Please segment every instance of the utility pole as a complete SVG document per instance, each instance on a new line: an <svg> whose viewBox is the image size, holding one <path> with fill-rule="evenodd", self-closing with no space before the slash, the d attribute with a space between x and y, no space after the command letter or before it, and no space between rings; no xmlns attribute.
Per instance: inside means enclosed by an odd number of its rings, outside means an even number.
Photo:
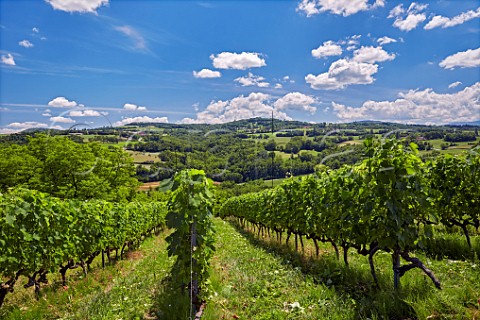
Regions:
<svg viewBox="0 0 480 320"><path fill-rule="evenodd" d="M271 174L272 172L271 181L271 186L273 189L274 184L274 180L273 182L274 176L274 164L275 150L273 150L272 153ZM273 108L272 110L271 127L272 135L272 139L274 139L274 123L273 112Z"/></svg>

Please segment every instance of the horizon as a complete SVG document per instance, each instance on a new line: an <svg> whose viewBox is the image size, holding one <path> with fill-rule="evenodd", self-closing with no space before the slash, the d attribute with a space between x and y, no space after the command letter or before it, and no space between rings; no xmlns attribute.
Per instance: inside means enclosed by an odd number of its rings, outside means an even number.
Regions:
<svg viewBox="0 0 480 320"><path fill-rule="evenodd" d="M480 1L405 2L376 0L340 1L333 4L322 0L241 2L195 1L176 2L87 0L73 3L66 0L0 1L0 135L30 129L62 129L82 125L87 127L120 126L131 123L223 123L258 117L270 118L272 111L276 119L309 122L345 123L375 121L404 124L439 125L480 121Z"/></svg>

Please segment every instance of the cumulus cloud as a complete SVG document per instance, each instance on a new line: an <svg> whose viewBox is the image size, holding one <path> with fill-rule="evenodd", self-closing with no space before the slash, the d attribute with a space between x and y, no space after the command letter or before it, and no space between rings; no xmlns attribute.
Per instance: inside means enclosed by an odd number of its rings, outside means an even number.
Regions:
<svg viewBox="0 0 480 320"><path fill-rule="evenodd" d="M361 35L354 35L350 36L345 38L347 39L336 42L338 45L342 45L346 46L346 50L349 51L355 50L359 45L359 40L361 37Z"/></svg>
<svg viewBox="0 0 480 320"><path fill-rule="evenodd" d="M373 3L368 0L302 0L298 5L296 9L297 12L303 12L308 17L324 12L328 12L339 15L348 16L359 12L368 10L384 6L384 0L377 0Z"/></svg>
<svg viewBox="0 0 480 320"><path fill-rule="evenodd" d="M360 62L373 63L386 61L395 59L395 54L390 54L381 47L377 47L369 46L367 47L362 47L354 52L353 61Z"/></svg>
<svg viewBox="0 0 480 320"><path fill-rule="evenodd" d="M405 93L400 93L399 98L394 101L365 101L362 106L357 108L334 103L332 103L333 109L339 119L345 121L368 120L375 120L406 123L423 123L444 124L454 122L465 122L476 121L480 119L480 85L480 81L473 85L453 94L442 94L434 92L432 89L418 90L411 90Z"/></svg>
<svg viewBox="0 0 480 320"><path fill-rule="evenodd" d="M276 83L274 87L275 89L279 89L283 88L283 85L280 83Z"/></svg>
<svg viewBox="0 0 480 320"><path fill-rule="evenodd" d="M393 25L394 26L403 31L410 31L415 28L416 28L418 24L422 23L426 18L425 14L421 13L422 14L410 14L404 19L396 19Z"/></svg>
<svg viewBox="0 0 480 320"><path fill-rule="evenodd" d="M102 115L97 111L89 109L85 110L73 110L69 112L69 116L74 117L96 117Z"/></svg>
<svg viewBox="0 0 480 320"><path fill-rule="evenodd" d="M378 65L369 63L359 62L345 59L341 59L332 63L329 68L328 72L317 75L309 74L305 77L306 82L310 84L311 88L319 90L336 90L345 88L347 86L355 84L369 84L374 82L373 76L378 70Z"/></svg>
<svg viewBox="0 0 480 320"><path fill-rule="evenodd" d="M60 108L65 107L69 108L73 107L82 106L84 105L78 104L74 101L70 101L64 97L56 97L48 103L48 106L54 107L58 107Z"/></svg>
<svg viewBox="0 0 480 320"><path fill-rule="evenodd" d="M282 79L282 82L287 83L287 82L291 83L295 83L296 82L292 79L287 75L288 76L284 76Z"/></svg>
<svg viewBox="0 0 480 320"><path fill-rule="evenodd" d="M8 65L15 66L16 64L13 57L9 52L7 55L2 55L1 58L1 62L4 64Z"/></svg>
<svg viewBox="0 0 480 320"><path fill-rule="evenodd" d="M134 44L134 48L137 49L142 50L146 50L147 48L146 42L143 36L137 30L130 26L126 25L122 26L120 26L113 28L126 36L131 39Z"/></svg>
<svg viewBox="0 0 480 320"><path fill-rule="evenodd" d="M386 36L385 36L380 38L376 41L381 45L383 45L391 43L395 43L398 41L394 39Z"/></svg>
<svg viewBox="0 0 480 320"><path fill-rule="evenodd" d="M450 84L448 87L450 89L454 88L462 84L462 82L458 81L455 82Z"/></svg>
<svg viewBox="0 0 480 320"><path fill-rule="evenodd" d="M320 46L316 49L313 49L311 52L312 56L318 59L326 57L335 56L341 55L343 51L341 47L337 44L332 41L326 41Z"/></svg>
<svg viewBox="0 0 480 320"><path fill-rule="evenodd" d="M168 118L166 117L157 117L153 118L146 116L141 116L137 117L125 118L121 120L114 123L113 125L116 126L122 126L133 123L168 123Z"/></svg>
<svg viewBox="0 0 480 320"><path fill-rule="evenodd" d="M404 12L405 14L405 9L403 8L403 4L400 4L396 6L390 11L388 18L395 18L401 16Z"/></svg>
<svg viewBox="0 0 480 320"><path fill-rule="evenodd" d="M61 123L75 123L75 120L72 119L67 117L60 116L56 116L54 117L50 117L50 119L48 119L52 122Z"/></svg>
<svg viewBox="0 0 480 320"><path fill-rule="evenodd" d="M147 108L143 106L139 106L134 104L126 103L125 103L123 107L123 109L130 111L143 111L147 110Z"/></svg>
<svg viewBox="0 0 480 320"><path fill-rule="evenodd" d="M48 3L56 10L68 12L92 13L96 14L96 10L100 7L104 5L108 5L109 0L83 0L79 1L65 0L44 0Z"/></svg>
<svg viewBox="0 0 480 320"><path fill-rule="evenodd" d="M195 71L193 71L194 78L219 78L221 77L221 73L218 71L213 71L209 69L203 69L197 72Z"/></svg>
<svg viewBox="0 0 480 320"><path fill-rule="evenodd" d="M264 77L255 75L250 72L249 72L247 76L235 78L234 81L238 83L242 86L250 86L265 87L269 87L271 83L266 82Z"/></svg>
<svg viewBox="0 0 480 320"><path fill-rule="evenodd" d="M34 33L39 33L39 29L37 27L33 27L32 30Z"/></svg>
<svg viewBox="0 0 480 320"><path fill-rule="evenodd" d="M48 124L37 122L13 122L6 126L6 128L0 128L0 134L8 134L17 133L24 130L29 129L42 128L59 129L63 129L62 127L57 125L53 126L49 126Z"/></svg>
<svg viewBox="0 0 480 320"><path fill-rule="evenodd" d="M206 123L213 124L224 123L243 119L247 119L257 117L270 117L273 111L274 117L278 119L291 120L291 118L284 113L275 109L270 103L271 96L267 94L251 92L247 97L242 95L229 100L224 101L220 100L211 102L204 111L198 112L196 115L196 119L188 118L181 119L181 123Z"/></svg>
<svg viewBox="0 0 480 320"><path fill-rule="evenodd" d="M450 18L439 15L435 16L425 25L424 29L428 30L440 27L445 28L451 27L462 24L468 21L476 18L480 18L480 8L476 8L478 9L474 11L470 10L461 14Z"/></svg>
<svg viewBox="0 0 480 320"><path fill-rule="evenodd" d="M413 2L406 11L403 7L403 4L398 5L391 10L388 18L395 18L393 26L403 31L409 32L417 27L421 23L426 20L426 16L423 11L429 6L426 4L420 4Z"/></svg>
<svg viewBox="0 0 480 320"><path fill-rule="evenodd" d="M31 42L27 40L23 40L18 43L18 44L23 47L28 48L30 48L34 46L35 45L31 43Z"/></svg>
<svg viewBox="0 0 480 320"><path fill-rule="evenodd" d="M7 129L8 128L23 130L33 128L47 128L48 126L48 125L44 123L34 122L14 122L7 125Z"/></svg>
<svg viewBox="0 0 480 320"><path fill-rule="evenodd" d="M297 92L291 92L279 99L274 102L274 107L278 110L294 109L298 109L306 111L312 114L316 112L317 108L311 105L317 101L314 97Z"/></svg>
<svg viewBox="0 0 480 320"><path fill-rule="evenodd" d="M231 69L244 70L250 68L267 66L265 60L262 58L260 53L248 52L237 53L227 52L223 52L216 55L211 54L210 58L212 61L214 67L218 69Z"/></svg>
<svg viewBox="0 0 480 320"><path fill-rule="evenodd" d="M456 53L447 57L439 63L439 67L440 66L446 69L453 69L456 67L464 68L473 67L480 67L480 48L476 49L470 49L466 51Z"/></svg>
<svg viewBox="0 0 480 320"><path fill-rule="evenodd" d="M275 118L285 120L292 120L292 118L286 114L286 110L301 110L313 113L317 110L312 104L316 103L316 98L296 92L290 93L276 100L270 95L263 93L258 93L252 92L247 96L241 95L230 100L224 100L211 101L205 110L196 113L196 119L190 118L183 118L180 123L205 123L214 124L230 122L232 121L257 117L271 117L272 113Z"/></svg>

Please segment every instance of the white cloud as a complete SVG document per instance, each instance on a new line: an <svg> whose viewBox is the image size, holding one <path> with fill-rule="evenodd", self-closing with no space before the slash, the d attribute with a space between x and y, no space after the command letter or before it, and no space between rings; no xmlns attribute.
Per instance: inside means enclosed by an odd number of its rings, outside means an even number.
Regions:
<svg viewBox="0 0 480 320"><path fill-rule="evenodd" d="M428 30L439 27L444 28L452 27L458 25L463 24L463 23L476 18L480 18L480 8L476 8L478 9L474 11L470 10L452 18L445 17L440 15L434 17L425 25L424 29Z"/></svg>
<svg viewBox="0 0 480 320"><path fill-rule="evenodd" d="M275 118L286 120L292 120L292 118L286 114L286 110L300 110L312 113L316 112L316 107L311 105L317 102L315 98L298 92L289 93L282 97L274 101L273 97L267 94L252 92L247 96L241 95L230 100L219 100L210 102L206 109L197 113L195 119L191 118L185 118L180 121L182 123L208 123L213 124L229 122L237 120L246 119L257 117L271 117L272 113Z"/></svg>
<svg viewBox="0 0 480 320"><path fill-rule="evenodd" d="M72 107L83 106L76 103L78 102L73 101L70 101L64 97L58 97L56 98L55 98L48 103L48 106L55 107Z"/></svg>
<svg viewBox="0 0 480 320"><path fill-rule="evenodd" d="M39 29L37 27L33 27L32 30L33 32L38 33L39 33Z"/></svg>
<svg viewBox="0 0 480 320"><path fill-rule="evenodd" d="M244 70L249 68L260 67L266 66L265 60L262 58L260 53L249 52L235 53L227 52L223 52L216 55L211 54L210 58L212 61L214 67L220 69L231 69Z"/></svg>
<svg viewBox="0 0 480 320"><path fill-rule="evenodd" d="M75 123L75 120L72 119L67 117L59 116L54 116L56 117L52 117L49 119L51 122L66 123Z"/></svg>
<svg viewBox="0 0 480 320"><path fill-rule="evenodd" d="M463 122L476 121L480 119L480 105L478 102L480 99L480 81L473 85L453 94L440 94L435 92L431 89L426 89L422 91L414 90L399 94L399 99L392 101L365 101L361 107L356 108L334 103L332 103L334 111L339 118L344 121L369 120L374 120L407 123L423 123L444 124L454 122Z"/></svg>
<svg viewBox="0 0 480 320"><path fill-rule="evenodd" d="M341 59L332 63L327 72L316 76L312 74L308 74L305 78L306 82L314 89L321 90L336 90L344 88L349 85L358 84L369 84L374 82L373 76L378 70L378 65L369 63L358 62L345 59Z"/></svg>
<svg viewBox="0 0 480 320"><path fill-rule="evenodd" d="M113 28L116 30L120 32L132 40L134 44L134 48L137 49L142 50L146 50L147 48L146 42L144 38L137 30L130 26L126 25L122 26L120 26Z"/></svg>
<svg viewBox="0 0 480 320"><path fill-rule="evenodd" d="M13 122L15 123L11 123L6 127L10 128L22 130L33 128L47 128L48 126L48 125L44 123L34 122Z"/></svg>
<svg viewBox="0 0 480 320"><path fill-rule="evenodd" d="M46 112L42 113L42 116L49 117L51 117L52 116L50 112L44 111Z"/></svg>
<svg viewBox="0 0 480 320"><path fill-rule="evenodd" d="M476 49L470 49L463 52L459 52L449 56L439 63L439 67L440 66L446 69L452 69L456 67L464 68L471 67L480 67L480 48Z"/></svg>
<svg viewBox="0 0 480 320"><path fill-rule="evenodd" d="M392 38L390 38L386 36L385 36L380 38L376 41L381 45L387 44L392 43L394 43L398 41Z"/></svg>
<svg viewBox="0 0 480 320"><path fill-rule="evenodd" d="M270 83L263 81L266 79L265 78L261 76L257 76L249 72L247 76L235 78L234 81L238 83L242 86L250 86L265 87L269 87Z"/></svg>
<svg viewBox="0 0 480 320"><path fill-rule="evenodd" d="M416 13L420 12L424 10L428 7L428 4L421 4L414 2L412 2L407 11L407 13Z"/></svg>
<svg viewBox="0 0 480 320"><path fill-rule="evenodd" d="M74 117L96 117L102 115L97 111L89 109L85 110L73 110L69 112L69 116Z"/></svg>
<svg viewBox="0 0 480 320"><path fill-rule="evenodd" d="M302 0L298 5L296 9L297 12L301 11L301 12L305 13L307 17L311 17L312 16L320 13L321 12L316 0Z"/></svg>
<svg viewBox="0 0 480 320"><path fill-rule="evenodd" d="M198 112L196 115L196 119L189 118L185 118L180 121L182 123L210 123L210 124L231 122L232 121L257 117L271 117L272 111L275 118L286 120L292 120L289 116L273 107L270 103L271 96L267 94L251 92L248 96L241 95L230 100L223 101L221 100L211 102L204 111Z"/></svg>
<svg viewBox="0 0 480 320"><path fill-rule="evenodd" d="M313 115L316 112L317 108L311 105L317 101L314 97L303 94L299 92L291 92L274 102L274 106L277 110L298 109L306 111Z"/></svg>
<svg viewBox="0 0 480 320"><path fill-rule="evenodd" d="M320 46L316 49L313 49L311 52L312 56L318 59L325 57L341 55L343 51L342 50L341 46L340 46L332 41L326 41Z"/></svg>
<svg viewBox="0 0 480 320"><path fill-rule="evenodd" d="M288 76L284 76L282 79L282 82L287 83L285 82L294 83L296 82L294 80L289 77L291 76L286 75Z"/></svg>
<svg viewBox="0 0 480 320"><path fill-rule="evenodd" d="M364 62L373 64L373 63L386 61L395 59L395 54L390 54L381 47L377 47L369 46L367 47L362 47L354 52L353 61L360 62Z"/></svg>
<svg viewBox="0 0 480 320"><path fill-rule="evenodd" d="M15 66L16 64L13 57L9 52L7 55L2 55L1 58L1 62L7 65Z"/></svg>
<svg viewBox="0 0 480 320"><path fill-rule="evenodd" d="M418 27L416 26L426 20L426 18L425 14L421 13L422 14L410 14L404 19L399 19L395 20L394 24L392 25L403 31L410 31L415 28Z"/></svg>
<svg viewBox="0 0 480 320"><path fill-rule="evenodd" d="M283 85L280 83L276 83L274 87L275 89L279 89L283 88Z"/></svg>
<svg viewBox="0 0 480 320"><path fill-rule="evenodd" d="M348 16L359 12L368 10L384 6L384 0L377 0L373 3L370 3L369 0L303 0L297 5L296 11L305 13L309 17L318 14L322 12L330 12L339 15Z"/></svg>
<svg viewBox="0 0 480 320"><path fill-rule="evenodd" d="M125 118L121 120L114 123L113 125L116 126L122 126L133 123L168 123L168 118L166 117L157 117L153 118L146 116L138 116L140 117Z"/></svg>
<svg viewBox="0 0 480 320"><path fill-rule="evenodd" d="M142 106L138 106L134 104L126 103L125 103L123 107L123 109L130 111L146 111L147 109L146 107Z"/></svg>
<svg viewBox="0 0 480 320"><path fill-rule="evenodd" d="M44 0L48 3L56 10L59 10L69 12L81 12L81 13L85 12L92 13L96 14L96 9L104 5L108 5L109 0L51 0Z"/></svg>
<svg viewBox="0 0 480 320"><path fill-rule="evenodd" d="M361 39L361 35L354 35L348 37L344 40L339 41L338 44L344 45L348 46L346 48L347 51L351 51L357 48L360 42L359 41L360 37Z"/></svg>
<svg viewBox="0 0 480 320"><path fill-rule="evenodd" d="M426 15L422 12L429 6L426 4L420 4L413 2L406 11L403 7L403 4L398 5L391 10L388 18L395 18L393 26L403 31L409 32L417 27L421 23L426 20Z"/></svg>
<svg viewBox="0 0 480 320"><path fill-rule="evenodd" d="M30 48L34 46L30 41L26 40L23 40L18 43L18 44L23 47L28 48Z"/></svg>
<svg viewBox="0 0 480 320"><path fill-rule="evenodd" d="M15 123L11 123L4 128L0 128L0 134L8 134L17 133L24 130L29 129L40 128L44 128L57 129L61 130L63 129L61 126L57 125L53 126L49 126L48 124L37 122L13 122Z"/></svg>
<svg viewBox="0 0 480 320"><path fill-rule="evenodd" d="M193 74L195 78L219 78L221 77L221 73L218 71L213 71L209 69L203 69L198 72L194 71L193 70Z"/></svg>
<svg viewBox="0 0 480 320"><path fill-rule="evenodd" d="M404 8L403 9L403 4L400 4L396 6L390 11L388 18L394 18L399 16L406 12Z"/></svg>
<svg viewBox="0 0 480 320"><path fill-rule="evenodd" d="M459 81L455 81L457 82L451 83L448 87L449 89L454 88L462 84L463 83Z"/></svg>

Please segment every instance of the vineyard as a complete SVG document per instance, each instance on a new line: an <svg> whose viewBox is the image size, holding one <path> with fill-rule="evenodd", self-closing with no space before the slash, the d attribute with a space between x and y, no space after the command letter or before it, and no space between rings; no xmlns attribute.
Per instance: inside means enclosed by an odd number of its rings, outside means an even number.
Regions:
<svg viewBox="0 0 480 320"><path fill-rule="evenodd" d="M249 194L227 200L220 210L220 217L235 217L243 227L247 222L253 224L259 232L276 232L278 241L282 242L282 233L288 233L285 241L287 246L291 235L295 235L295 248L299 239L303 249L303 236L314 241L318 255L318 241L332 243L338 258L340 246L343 250L343 261L348 266L348 249L355 249L359 254L367 256L373 281L378 285L374 256L380 250L391 253L394 288L400 287L400 278L410 269L419 268L431 279L436 287L441 289L441 283L432 270L428 269L422 261L411 255L414 250L425 248L425 242L434 237L436 226L460 226L470 247L469 227L478 230L480 221L480 190L477 185L480 180L480 154L476 150L462 158L445 157L425 166L417 155L416 145L412 144L407 148L397 141L392 139L380 144L370 140L366 141L369 157L358 165L350 167L346 166L339 170L322 172L318 178L310 177L300 181L291 179L274 189L255 194ZM408 263L401 266L401 257Z"/></svg>
<svg viewBox="0 0 480 320"><path fill-rule="evenodd" d="M43 287L49 287L49 281L60 281L63 287L68 287L68 270L80 268L85 278L95 271L99 262L102 269L112 267L130 251L141 250L143 243L156 236L166 239L165 261L172 259L167 276L161 281L156 278L156 271L144 271L153 275L156 290L164 293L164 303L154 303L149 313L156 318L181 319L220 318L217 308L236 319L243 311L246 318L256 317L243 302L242 312L237 303L229 304L228 299L244 300L243 296L235 298L230 291L237 287L264 281L253 276L255 267L262 271L263 265L249 265L260 253L256 253L246 261L230 239L247 238L256 247L264 247L276 255L288 255L309 273L323 263L323 272L329 276L320 281L321 286L342 288L346 283L334 283L328 270L342 268L341 273L356 273L355 268L366 264L372 280L365 295L378 294L392 287L396 298L404 288L401 278L414 273L418 278L422 272L437 289L452 286L443 269L438 270L428 257L456 259L472 265L467 283L479 276L476 264L480 250L478 231L480 220L480 153L477 148L459 156L444 155L426 163L420 159L415 144L406 145L395 139L377 141L365 140L366 156L360 163L334 170L324 167L313 176L287 179L277 187L254 193L249 193L221 201L215 198L216 190L203 171L192 169L181 171L159 187L168 195L168 201L134 201L117 203L101 200L62 199L37 191L17 187L0 195L0 268L1 278L0 305L7 304L22 279L24 288L34 287L34 295L38 301L42 298ZM316 318L295 301L289 301L278 314L278 304L272 306L271 318L288 318L295 313L302 319ZM462 298L468 310L453 317L460 319L467 314L477 316L480 305L470 302L480 298L472 282ZM267 289L238 290L239 295L253 294L254 302L270 295ZM440 242L450 237L465 244L463 251L450 250ZM230 286L222 281L233 281L243 266L250 268L252 274ZM276 271L263 286L270 288L285 280ZM394 311L375 308L371 315L381 318ZM214 211L221 218L238 229L228 229L212 216ZM322 312L320 306L305 298L312 304L309 312ZM275 293L272 299L281 298L289 289L283 289L282 293ZM390 269L385 269L385 255L390 255ZM294 280L303 283L308 277L296 275ZM235 274L227 273L231 267L238 264ZM337 262L329 266L331 251ZM384 277L392 277L390 285L385 284ZM238 251L234 262L229 256ZM230 298L220 299L227 291ZM360 262L358 256L364 256L365 263ZM215 251L216 243L220 243L219 251ZM61 279L52 276L58 272ZM320 284L310 283L311 288ZM366 315L364 310L357 317Z"/></svg>
<svg viewBox="0 0 480 320"><path fill-rule="evenodd" d="M66 285L66 271L80 266L86 274L94 258L101 254L103 265L105 265L105 254L110 261L110 254L114 251L116 255L123 255L125 249L136 247L145 236L165 226L166 205L162 203L131 203L123 205L101 201L62 200L34 191L20 189L0 197L0 205L2 216L0 223L0 266L2 279L0 291L0 307L8 292L12 292L16 281L22 275L29 279L25 287L34 286L36 294L39 294L41 283L47 283L46 273L59 269L62 277L63 285Z"/></svg>

